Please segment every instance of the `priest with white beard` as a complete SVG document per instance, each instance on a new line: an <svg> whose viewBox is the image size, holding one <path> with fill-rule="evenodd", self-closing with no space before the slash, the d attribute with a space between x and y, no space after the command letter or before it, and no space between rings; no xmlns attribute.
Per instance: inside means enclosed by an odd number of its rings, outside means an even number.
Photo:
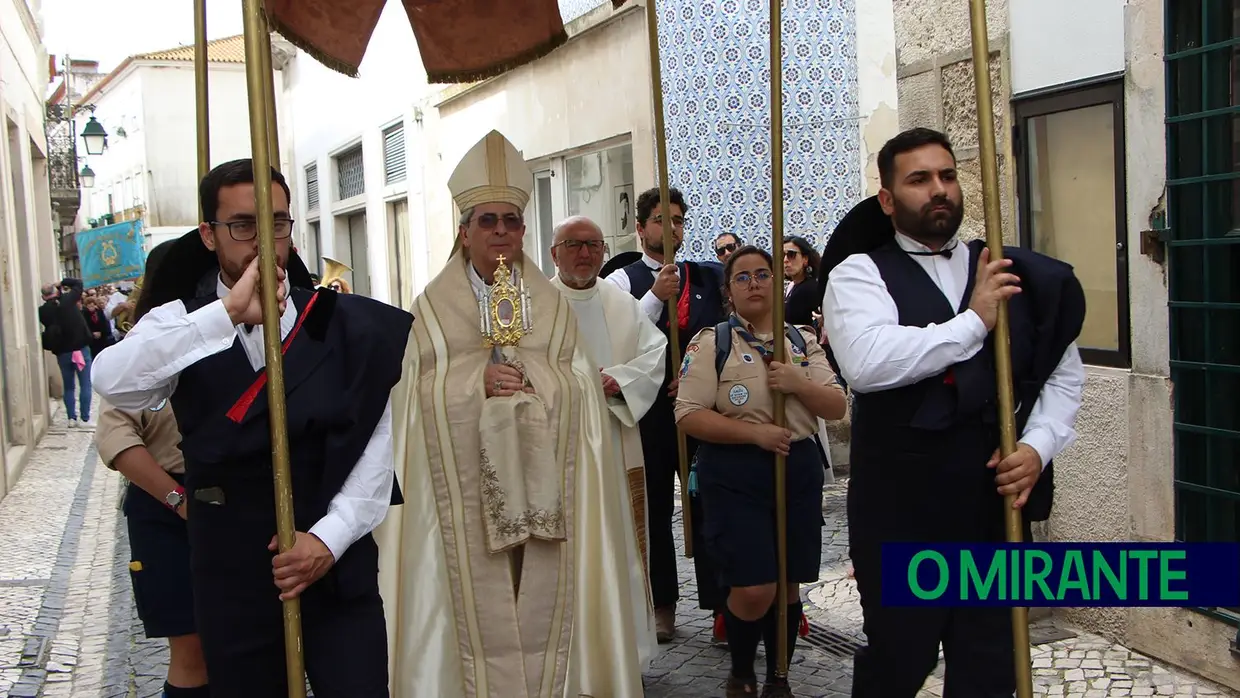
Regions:
<svg viewBox="0 0 1240 698"><path fill-rule="evenodd" d="M647 572L648 558L644 465L639 421L651 407L660 389L665 372L667 338L650 320L632 296L613 284L599 283L599 273L604 261L605 245L602 230L586 216L573 216L555 226L551 254L558 271L552 282L568 300L578 322L580 333L592 358L599 367L608 406L615 463L625 469L632 507L631 526L625 535L635 538L636 547L630 542L625 549L638 552L640 559L630 560L629 571L636 625L640 642L639 655L643 672L657 653L657 639Z"/></svg>

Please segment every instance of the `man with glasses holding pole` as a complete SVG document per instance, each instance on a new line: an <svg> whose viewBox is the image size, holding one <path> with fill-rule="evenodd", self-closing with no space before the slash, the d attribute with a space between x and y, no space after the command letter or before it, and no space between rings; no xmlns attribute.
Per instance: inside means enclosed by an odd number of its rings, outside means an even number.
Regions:
<svg viewBox="0 0 1240 698"><path fill-rule="evenodd" d="M378 550L371 533L401 496L394 480L390 390L399 380L412 317L408 312L361 296L311 290L308 271L289 247L293 222L289 214L289 190L281 174L272 170L272 202L285 386L289 440L296 541L291 549L277 555L276 510L259 280L258 220L252 160L223 163L206 175L199 188L204 223L177 241L145 286L137 314L142 318L122 342L101 352L93 371L97 392L119 409L142 410L170 402L181 429L195 612L213 694L219 696L275 696L288 694L281 601L301 598L306 673L317 698L377 698L388 695L385 621L377 574Z"/></svg>

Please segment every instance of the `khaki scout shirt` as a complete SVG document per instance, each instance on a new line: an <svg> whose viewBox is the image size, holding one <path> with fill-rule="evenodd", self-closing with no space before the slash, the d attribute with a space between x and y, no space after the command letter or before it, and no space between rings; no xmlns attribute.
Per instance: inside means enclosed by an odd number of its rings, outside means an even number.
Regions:
<svg viewBox="0 0 1240 698"><path fill-rule="evenodd" d="M96 448L104 463L115 471L114 459L127 449L137 446L145 446L152 456L167 472L181 474L185 469L183 455L179 447L181 438L178 425L170 405L166 403L158 412L147 409L134 411L122 410L105 402L99 415L96 430Z"/></svg>
<svg viewBox="0 0 1240 698"><path fill-rule="evenodd" d="M774 423L774 403L765 365L759 353L732 330L732 349L719 377L715 373L715 328L706 328L700 332L686 350L674 409L677 421L699 409L713 410L724 416L751 423L765 424ZM791 342L785 337L785 358L815 383L843 391L837 382L824 351L811 331L801 330L806 346L808 367L801 368ZM793 441L806 438L818 432L817 417L796 396L788 395L785 401L786 426L793 434ZM773 335L753 333L755 338L762 341L770 340Z"/></svg>

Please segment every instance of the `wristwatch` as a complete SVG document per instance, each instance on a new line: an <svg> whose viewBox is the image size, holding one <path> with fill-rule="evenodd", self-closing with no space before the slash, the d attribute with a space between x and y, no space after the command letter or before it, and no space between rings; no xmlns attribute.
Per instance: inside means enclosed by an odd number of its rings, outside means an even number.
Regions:
<svg viewBox="0 0 1240 698"><path fill-rule="evenodd" d="M183 487L179 486L173 490L166 494L164 500L166 506L175 512L185 501L185 491Z"/></svg>

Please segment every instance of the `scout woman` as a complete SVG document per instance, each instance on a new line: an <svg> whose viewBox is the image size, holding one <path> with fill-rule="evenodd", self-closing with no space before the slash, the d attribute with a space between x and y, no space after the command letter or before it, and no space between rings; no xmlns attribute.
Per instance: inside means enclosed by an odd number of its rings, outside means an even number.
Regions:
<svg viewBox="0 0 1240 698"><path fill-rule="evenodd" d="M730 588L725 616L732 666L727 685L727 698L757 694L754 666L759 639L765 643L768 668L762 698L792 696L788 684L775 678L778 616L775 604L778 576L774 484L775 453L787 456L787 580L789 587L788 629L790 655L801 619L798 583L816 581L819 576L822 528L821 498L824 476L820 455L811 437L818 431L817 419L839 420L845 413L845 397L812 330L788 325L777 334L786 342L787 364L771 362L776 332L772 325L772 303L784 300L773 288L772 255L751 245L738 249L725 264L726 290L732 310L729 320L700 332L686 350L674 413L684 433L701 441L697 485L704 513L704 539L719 567L721 585ZM786 394L786 429L774 425L774 390Z"/></svg>
<svg viewBox="0 0 1240 698"><path fill-rule="evenodd" d="M184 484L185 463L179 447L180 433L170 405L144 410L123 410L104 402L96 432L96 448L106 466L117 471L129 481L123 503L131 550L130 568L135 604L148 638L169 638L170 660L162 698L207 698L207 670L195 624ZM145 271L149 277L172 243L158 245L150 254Z"/></svg>

